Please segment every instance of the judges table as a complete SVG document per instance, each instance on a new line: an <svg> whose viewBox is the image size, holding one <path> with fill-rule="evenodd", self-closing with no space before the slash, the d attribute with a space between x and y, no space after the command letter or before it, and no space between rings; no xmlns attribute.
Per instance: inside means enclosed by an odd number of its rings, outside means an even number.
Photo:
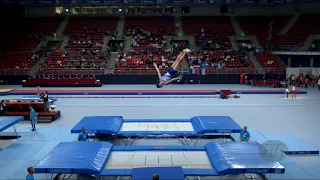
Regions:
<svg viewBox="0 0 320 180"><path fill-rule="evenodd" d="M60 85L91 85L96 83L96 78L73 78L55 79L44 79L36 78L34 79L28 79L27 82L28 85L49 85L53 84Z"/></svg>

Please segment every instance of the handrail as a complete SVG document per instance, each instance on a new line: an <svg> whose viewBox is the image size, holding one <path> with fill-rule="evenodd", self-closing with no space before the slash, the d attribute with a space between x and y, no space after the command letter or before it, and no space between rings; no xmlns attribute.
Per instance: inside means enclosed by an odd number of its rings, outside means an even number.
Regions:
<svg viewBox="0 0 320 180"><path fill-rule="evenodd" d="M28 75L30 74L30 70L32 69L26 68L11 68L1 69L0 67L0 75Z"/></svg>
<svg viewBox="0 0 320 180"><path fill-rule="evenodd" d="M43 75L41 74L62 75L97 75L106 75L133 74L137 75L142 74L156 74L156 70L152 68L139 68L141 69L135 68L116 68L112 69L45 69L41 70L36 74ZM209 74L243 74L241 73L248 74L258 74L258 70L260 69L254 68L230 68L226 69L208 68L204 68L206 69L204 74L202 75ZM194 74L201 75L203 72L203 68L197 68L193 71L192 72L192 68L181 68L178 72L185 75L188 74ZM285 73L285 69L281 67L277 68L273 68L263 69L270 73L281 74L281 73ZM167 69L165 68L160 70L161 73L166 73Z"/></svg>
<svg viewBox="0 0 320 180"><path fill-rule="evenodd" d="M125 68L103 69L83 69L70 68L66 69L45 69L39 70L36 74L40 75L44 74L53 75L77 75L75 74L82 75L110 75L115 74L113 75L126 74L156 74L156 70L152 68ZM241 73L248 74L258 74L260 69L256 68L227 68L223 69L211 68L205 68L205 73L202 75L209 74L243 74ZM20 68L9 68L5 69L0 69L0 75L30 75L30 69ZM178 73L185 74L196 74L201 75L204 68L181 68ZM274 73L276 74L280 73L284 73L286 69L281 67L276 68L270 68L268 69L260 68L265 70L270 73ZM166 73L168 69L164 68L165 69L160 69L161 73Z"/></svg>

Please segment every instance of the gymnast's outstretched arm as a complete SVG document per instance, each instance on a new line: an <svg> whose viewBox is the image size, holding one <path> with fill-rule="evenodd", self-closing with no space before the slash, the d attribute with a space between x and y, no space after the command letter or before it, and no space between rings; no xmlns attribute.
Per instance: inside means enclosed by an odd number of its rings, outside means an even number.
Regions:
<svg viewBox="0 0 320 180"><path fill-rule="evenodd" d="M159 80L161 79L161 74L158 68L156 63L153 63L154 66L157 72Z"/></svg>

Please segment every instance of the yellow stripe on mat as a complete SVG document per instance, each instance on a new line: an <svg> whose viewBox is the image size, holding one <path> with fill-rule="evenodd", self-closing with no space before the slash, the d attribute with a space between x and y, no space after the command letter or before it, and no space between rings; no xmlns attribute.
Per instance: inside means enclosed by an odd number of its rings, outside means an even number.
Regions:
<svg viewBox="0 0 320 180"><path fill-rule="evenodd" d="M0 89L0 93L4 93L13 91L15 89Z"/></svg>

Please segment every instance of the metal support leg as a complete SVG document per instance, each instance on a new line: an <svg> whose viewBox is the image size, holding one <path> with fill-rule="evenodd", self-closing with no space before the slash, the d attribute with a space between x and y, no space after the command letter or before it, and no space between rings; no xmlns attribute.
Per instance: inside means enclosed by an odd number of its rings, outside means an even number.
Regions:
<svg viewBox="0 0 320 180"><path fill-rule="evenodd" d="M115 134L112 134L112 137L117 141L120 146L121 146L121 144L118 138Z"/></svg>
<svg viewBox="0 0 320 180"><path fill-rule="evenodd" d="M127 143L127 146L131 146L139 137L138 136L134 139L132 139L132 141Z"/></svg>
<svg viewBox="0 0 320 180"><path fill-rule="evenodd" d="M203 135L198 135L195 143L194 142L194 146L196 146L202 136Z"/></svg>
<svg viewBox="0 0 320 180"><path fill-rule="evenodd" d="M181 144L185 146L186 145L184 141L180 138L178 136L178 140L179 140Z"/></svg>
<svg viewBox="0 0 320 180"><path fill-rule="evenodd" d="M15 125L13 125L14 130L17 138L18 138L18 134L16 130Z"/></svg>

